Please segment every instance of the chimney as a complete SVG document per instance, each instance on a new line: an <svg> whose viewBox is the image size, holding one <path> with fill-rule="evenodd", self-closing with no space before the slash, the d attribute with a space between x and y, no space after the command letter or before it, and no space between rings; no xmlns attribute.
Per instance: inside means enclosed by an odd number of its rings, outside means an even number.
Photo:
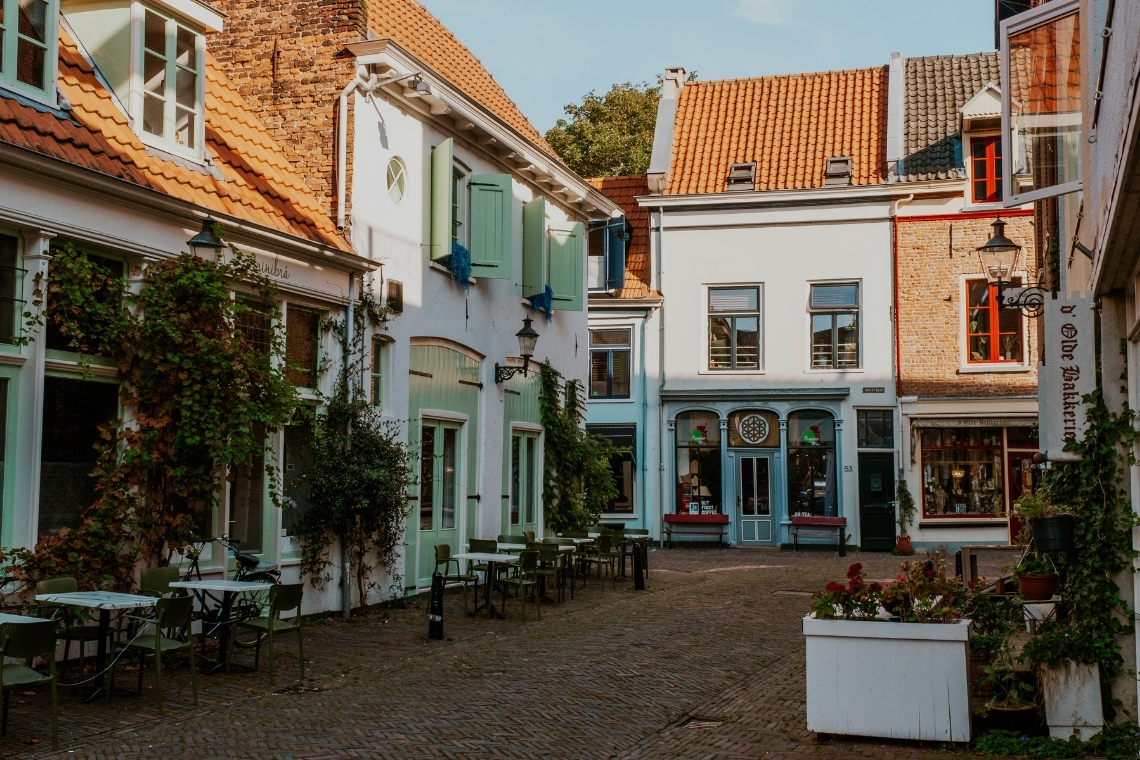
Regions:
<svg viewBox="0 0 1140 760"><path fill-rule="evenodd" d="M647 182L651 195L663 194L668 184L672 150L672 143L678 100L685 86L686 70L682 67L671 67L666 69L661 85L661 98L659 102L650 163L647 173Z"/></svg>

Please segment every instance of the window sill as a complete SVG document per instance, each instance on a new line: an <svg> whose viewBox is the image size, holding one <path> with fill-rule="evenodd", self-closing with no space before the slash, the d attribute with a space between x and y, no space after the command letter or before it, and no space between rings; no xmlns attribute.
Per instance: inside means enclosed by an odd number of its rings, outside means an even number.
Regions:
<svg viewBox="0 0 1140 760"><path fill-rule="evenodd" d="M1008 518L977 518L947 516L943 517L925 517L918 524L918 528L956 528L979 527L1003 527L1008 525Z"/></svg>
<svg viewBox="0 0 1140 760"><path fill-rule="evenodd" d="M1020 363L992 363L988 364L961 365L957 371L959 374L1011 373L1028 373L1033 371L1033 367Z"/></svg>
<svg viewBox="0 0 1140 760"><path fill-rule="evenodd" d="M962 206L962 213L993 211L1004 211L1005 208L1002 202L984 203L972 203L968 201Z"/></svg>
<svg viewBox="0 0 1140 760"><path fill-rule="evenodd" d="M728 369L722 370L704 369L698 371L698 375L711 376L737 376L762 375L766 375L766 369L746 370L736 370Z"/></svg>
<svg viewBox="0 0 1140 760"><path fill-rule="evenodd" d="M860 368L837 368L835 369L805 369L803 374L864 374L866 369Z"/></svg>
<svg viewBox="0 0 1140 760"><path fill-rule="evenodd" d="M630 397L593 397L587 399L588 403L606 402L613 403L631 403L634 399Z"/></svg>
<svg viewBox="0 0 1140 760"><path fill-rule="evenodd" d="M429 264L430 268L446 275L451 280L451 273L449 269L435 261L431 261ZM472 285L477 285L477 280L473 277L469 277L468 282Z"/></svg>

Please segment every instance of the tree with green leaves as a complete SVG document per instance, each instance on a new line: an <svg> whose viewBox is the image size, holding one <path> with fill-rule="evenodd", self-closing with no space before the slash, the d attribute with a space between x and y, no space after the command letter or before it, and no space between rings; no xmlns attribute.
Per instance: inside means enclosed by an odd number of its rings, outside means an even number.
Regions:
<svg viewBox="0 0 1140 760"><path fill-rule="evenodd" d="M592 91L584 97L581 104L570 103L563 108L569 119L560 119L545 135L546 140L572 170L584 177L616 176L646 173L652 149L658 102L660 98L660 85L626 83L614 85L606 94L599 95Z"/></svg>

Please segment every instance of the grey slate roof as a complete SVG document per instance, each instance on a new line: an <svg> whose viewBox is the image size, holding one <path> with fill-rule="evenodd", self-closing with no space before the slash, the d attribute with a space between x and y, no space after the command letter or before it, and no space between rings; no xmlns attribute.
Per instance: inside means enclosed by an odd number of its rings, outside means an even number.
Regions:
<svg viewBox="0 0 1140 760"><path fill-rule="evenodd" d="M905 59L903 118L903 164L899 172L899 182L967 178L962 161L959 110L989 82L1000 87L1000 65L996 51L966 55L935 56Z"/></svg>

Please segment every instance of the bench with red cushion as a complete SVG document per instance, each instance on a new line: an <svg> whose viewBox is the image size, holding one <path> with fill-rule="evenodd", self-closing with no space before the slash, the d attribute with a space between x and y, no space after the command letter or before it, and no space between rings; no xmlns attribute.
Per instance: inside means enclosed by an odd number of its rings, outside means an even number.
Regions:
<svg viewBox="0 0 1140 760"><path fill-rule="evenodd" d="M703 535L707 536L718 535L718 550L722 546L723 538L727 533L728 515L722 514L692 514L675 513L664 515L665 523L665 532L670 549L672 534Z"/></svg>
<svg viewBox="0 0 1140 760"><path fill-rule="evenodd" d="M813 535L817 532L835 533L837 539L839 556L846 556L846 529L847 522L846 517L811 516L791 516L791 532L793 539L793 548L798 552L798 538L801 531L806 529L809 535Z"/></svg>

